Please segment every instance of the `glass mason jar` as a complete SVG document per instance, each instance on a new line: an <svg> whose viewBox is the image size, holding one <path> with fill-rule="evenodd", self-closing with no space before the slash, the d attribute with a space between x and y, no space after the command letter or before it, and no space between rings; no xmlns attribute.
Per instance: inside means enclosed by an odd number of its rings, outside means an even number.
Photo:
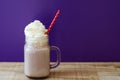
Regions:
<svg viewBox="0 0 120 80"><path fill-rule="evenodd" d="M26 37L26 42L24 46L24 72L27 77L34 78L40 78L49 76L50 70L50 69L55 68L60 64L61 56L60 49L58 47L54 46L50 46L48 42L49 41L48 36L43 37L29 38ZM56 50L57 56L57 60L55 64L51 65L50 64L50 50L53 50L51 49Z"/></svg>

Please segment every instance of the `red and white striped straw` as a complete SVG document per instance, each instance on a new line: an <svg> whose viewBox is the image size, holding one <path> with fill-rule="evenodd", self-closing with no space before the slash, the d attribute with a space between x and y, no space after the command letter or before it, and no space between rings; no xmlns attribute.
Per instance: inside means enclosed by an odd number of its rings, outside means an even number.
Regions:
<svg viewBox="0 0 120 80"><path fill-rule="evenodd" d="M59 9L56 13L56 14L53 19L47 31L46 33L45 31L45 34L49 34L49 33L51 30L54 24L58 17L60 13L60 11Z"/></svg>

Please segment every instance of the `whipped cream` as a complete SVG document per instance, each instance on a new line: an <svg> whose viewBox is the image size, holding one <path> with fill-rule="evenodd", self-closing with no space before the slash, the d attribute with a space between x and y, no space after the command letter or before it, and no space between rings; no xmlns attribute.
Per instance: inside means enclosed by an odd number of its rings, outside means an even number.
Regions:
<svg viewBox="0 0 120 80"><path fill-rule="evenodd" d="M32 22L26 26L24 31L26 40L27 43L31 43L38 46L44 46L48 44L48 35L44 33L48 30L44 28L46 27L38 20L34 20L36 21Z"/></svg>
<svg viewBox="0 0 120 80"><path fill-rule="evenodd" d="M46 34L44 33L48 30L44 28L46 27L38 20L34 20L36 21L32 22L25 27L25 31L23 32L25 32L25 36L30 37L32 38L37 37L45 36Z"/></svg>

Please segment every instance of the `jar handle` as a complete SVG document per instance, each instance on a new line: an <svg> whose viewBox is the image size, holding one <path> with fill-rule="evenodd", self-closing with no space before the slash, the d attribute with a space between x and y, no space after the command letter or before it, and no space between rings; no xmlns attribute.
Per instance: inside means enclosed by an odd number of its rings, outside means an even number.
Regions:
<svg viewBox="0 0 120 80"><path fill-rule="evenodd" d="M55 46L51 46L50 49L51 50L55 50L56 51L57 59L55 64L50 64L50 69L51 69L55 68L59 66L61 61L61 53L59 48Z"/></svg>

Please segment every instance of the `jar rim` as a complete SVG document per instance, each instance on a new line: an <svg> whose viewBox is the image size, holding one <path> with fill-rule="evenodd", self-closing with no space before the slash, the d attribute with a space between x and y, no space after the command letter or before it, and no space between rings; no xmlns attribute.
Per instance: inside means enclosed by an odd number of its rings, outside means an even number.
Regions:
<svg viewBox="0 0 120 80"><path fill-rule="evenodd" d="M29 39L33 38L37 38L46 37L50 37L47 35L45 36L35 36L33 37L29 36L25 36L25 38L31 38Z"/></svg>

